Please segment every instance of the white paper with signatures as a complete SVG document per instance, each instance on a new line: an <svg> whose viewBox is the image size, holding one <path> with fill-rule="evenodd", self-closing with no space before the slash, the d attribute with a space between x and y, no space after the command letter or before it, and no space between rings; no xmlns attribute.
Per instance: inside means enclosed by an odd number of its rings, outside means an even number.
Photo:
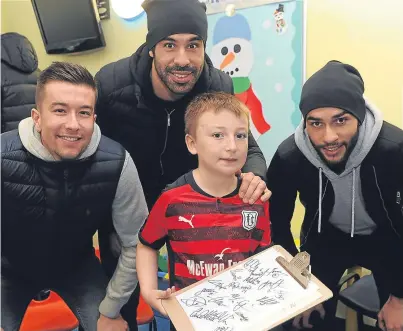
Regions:
<svg viewBox="0 0 403 331"><path fill-rule="evenodd" d="M316 284L310 282L307 289L303 289L275 260L280 254L275 250L269 249L245 263L241 263L234 268L198 285L187 291L178 295L177 299L191 321L195 331L221 331L266 330L282 319L287 319L291 312L303 307L321 297Z"/></svg>

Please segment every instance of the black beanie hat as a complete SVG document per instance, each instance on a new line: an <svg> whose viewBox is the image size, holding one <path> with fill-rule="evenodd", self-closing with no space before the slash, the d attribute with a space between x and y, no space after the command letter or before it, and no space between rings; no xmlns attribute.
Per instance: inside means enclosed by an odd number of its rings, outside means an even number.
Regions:
<svg viewBox="0 0 403 331"><path fill-rule="evenodd" d="M200 37L205 43L207 39L207 28L208 30L206 11L206 5L198 0L145 0L142 5L147 14L147 19L148 33L146 39L147 45L150 51L158 42L171 35L181 33L194 34Z"/></svg>
<svg viewBox="0 0 403 331"><path fill-rule="evenodd" d="M360 74L357 69L350 65L342 63L338 61L330 61L325 66L310 77L305 83L303 87L299 106L304 119L310 111L315 109L327 107L339 108L348 112L357 118L360 124L364 121L366 113L365 101L363 97L364 89L364 83Z"/></svg>

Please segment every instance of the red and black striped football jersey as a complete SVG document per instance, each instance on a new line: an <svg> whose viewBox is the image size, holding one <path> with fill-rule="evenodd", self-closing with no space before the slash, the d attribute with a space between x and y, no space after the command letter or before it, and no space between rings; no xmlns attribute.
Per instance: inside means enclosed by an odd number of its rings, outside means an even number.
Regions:
<svg viewBox="0 0 403 331"><path fill-rule="evenodd" d="M235 264L268 247L271 243L269 212L269 203L258 201L252 205L243 203L238 194L240 183L234 192L222 198L216 198L202 191L195 181L191 171L180 178L163 192L152 209L147 220L141 229L139 237L141 243L157 250L167 243L170 283L179 289L190 285L204 278Z"/></svg>

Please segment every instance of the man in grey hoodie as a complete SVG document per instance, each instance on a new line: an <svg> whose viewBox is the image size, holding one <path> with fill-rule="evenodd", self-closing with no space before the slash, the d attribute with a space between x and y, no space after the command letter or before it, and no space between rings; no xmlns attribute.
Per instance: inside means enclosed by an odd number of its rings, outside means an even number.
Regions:
<svg viewBox="0 0 403 331"><path fill-rule="evenodd" d="M96 85L93 77L86 69L78 65L56 62L43 71L39 76L36 94L37 109L32 109L32 116L21 121L17 129L1 135L2 169L2 213L1 236L2 241L1 274L1 327L6 331L18 331L28 303L42 289L51 289L58 293L72 310L85 331L127 331L127 324L120 316L120 309L126 303L137 284L135 261L138 232L148 214L146 203L136 168L128 152L119 144L103 136L95 122ZM109 284L92 245L92 237L98 229L112 223L122 247L117 268Z"/></svg>
<svg viewBox="0 0 403 331"><path fill-rule="evenodd" d="M271 162L267 175L267 185L273 192L270 207L273 241L283 246L293 254L298 252L293 240L290 228L297 193L306 210L301 232L301 249L311 254L312 272L335 293L339 280L346 269L357 264L372 270L377 284L382 309L379 314L379 325L384 330L403 330L403 268L401 263L403 254L403 209L401 195L403 191L403 131L384 121L380 112L364 98L364 81L355 67L336 61L330 61L304 83L301 97L300 108L303 118L295 133L284 141L279 147ZM325 323L319 330L331 330L336 307L336 300L331 300L317 308L323 317L326 313ZM312 309L294 320L294 327L313 327L307 322Z"/></svg>

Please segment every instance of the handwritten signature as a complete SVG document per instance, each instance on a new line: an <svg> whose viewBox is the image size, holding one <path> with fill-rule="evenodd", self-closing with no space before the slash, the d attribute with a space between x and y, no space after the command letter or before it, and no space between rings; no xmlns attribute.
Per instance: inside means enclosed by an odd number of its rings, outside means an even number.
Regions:
<svg viewBox="0 0 403 331"><path fill-rule="evenodd" d="M230 271L231 275L232 276L234 281L236 281L238 279L242 279L242 276L237 276L237 273L239 273L243 271L243 269L235 269Z"/></svg>
<svg viewBox="0 0 403 331"><path fill-rule="evenodd" d="M213 330L216 331L231 331L235 329L233 327L225 326L220 326L215 329Z"/></svg>
<svg viewBox="0 0 403 331"><path fill-rule="evenodd" d="M203 297L197 296L186 299L183 299L181 300L186 306L191 307L199 307L204 306L206 305L206 301Z"/></svg>
<svg viewBox="0 0 403 331"><path fill-rule="evenodd" d="M253 287L250 285L243 285L239 282L234 282L236 281L229 283L227 287L228 288L233 290L237 289L244 293L245 293Z"/></svg>
<svg viewBox="0 0 403 331"><path fill-rule="evenodd" d="M234 306L233 311L235 312L241 309L246 306L249 302L249 300L243 300L239 302Z"/></svg>
<svg viewBox="0 0 403 331"><path fill-rule="evenodd" d="M223 284L223 281L219 280L209 280L208 282L213 285L217 287L219 289L224 289L228 288Z"/></svg>
<svg viewBox="0 0 403 331"><path fill-rule="evenodd" d="M268 292L272 291L277 288L281 286L284 282L284 279L278 279L277 281L273 282L269 280L260 284L258 288L258 290L262 290L266 288L266 289Z"/></svg>
<svg viewBox="0 0 403 331"><path fill-rule="evenodd" d="M265 296L261 298L256 300L260 305L270 305L277 304L280 302L277 299L270 297Z"/></svg>
<svg viewBox="0 0 403 331"><path fill-rule="evenodd" d="M197 319L202 319L214 322L225 322L230 319L234 319L234 315L226 311L220 311L212 309L198 308L198 309L191 313L190 317L199 318Z"/></svg>
<svg viewBox="0 0 403 331"><path fill-rule="evenodd" d="M242 312L236 312L236 313L239 317L240 321L244 322L249 321L249 318L241 313Z"/></svg>
<svg viewBox="0 0 403 331"><path fill-rule="evenodd" d="M202 290L195 293L195 296L200 296L204 294L205 293L209 296L216 294L217 292L213 289L204 288L203 290L202 288Z"/></svg>
<svg viewBox="0 0 403 331"><path fill-rule="evenodd" d="M209 303L210 302L217 304L219 306L225 306L224 301L229 297L223 296L225 297L216 297L209 299Z"/></svg>
<svg viewBox="0 0 403 331"><path fill-rule="evenodd" d="M216 323L213 330L216 331L232 331L236 328L234 323L245 322L250 321L250 313L258 311L258 307L278 305L285 301L288 297L287 279L289 279L289 275L277 267L267 267L257 259L252 258L241 266L230 271L227 278L220 279L211 279L207 280L206 287L197 292L191 297L180 300L184 305L190 308L190 317ZM290 307L294 308L296 303L292 303ZM257 294L251 294L254 290Z"/></svg>

